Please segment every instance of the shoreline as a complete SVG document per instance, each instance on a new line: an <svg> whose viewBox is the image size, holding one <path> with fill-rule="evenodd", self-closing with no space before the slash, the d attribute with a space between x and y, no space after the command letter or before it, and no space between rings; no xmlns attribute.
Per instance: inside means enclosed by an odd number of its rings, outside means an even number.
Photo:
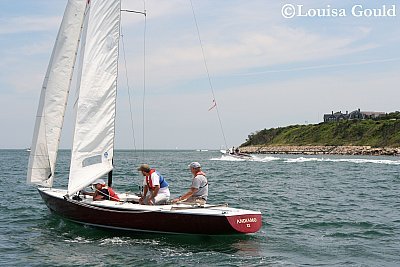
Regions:
<svg viewBox="0 0 400 267"><path fill-rule="evenodd" d="M400 156L400 147L395 148L391 147L382 147L360 146L312 146L308 145L304 146L295 146L279 145L273 146L252 146L240 147L240 151L244 153L259 154L293 154L316 155L324 154L337 155L359 155L382 156Z"/></svg>

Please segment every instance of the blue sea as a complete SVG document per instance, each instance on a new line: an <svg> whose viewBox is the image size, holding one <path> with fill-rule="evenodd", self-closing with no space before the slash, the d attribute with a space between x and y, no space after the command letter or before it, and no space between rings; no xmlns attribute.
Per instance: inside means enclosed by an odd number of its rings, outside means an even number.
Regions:
<svg viewBox="0 0 400 267"><path fill-rule="evenodd" d="M224 157L216 151L115 151L114 190L121 192L137 192L142 181L136 169L139 164L147 163L159 170L167 178L172 196L179 196L187 190L191 181L191 175L187 166L192 161L199 161L207 175L210 185L209 204L227 203L232 207L259 210L263 213L263 225L260 231L252 235L226 236L208 236L157 234L113 231L75 224L49 212L33 185L26 185L26 175L29 152L22 150L0 150L0 266L7 266L400 266L400 157L269 155L259 155L249 162ZM70 152L66 150L59 153L55 187L65 187L67 182Z"/></svg>

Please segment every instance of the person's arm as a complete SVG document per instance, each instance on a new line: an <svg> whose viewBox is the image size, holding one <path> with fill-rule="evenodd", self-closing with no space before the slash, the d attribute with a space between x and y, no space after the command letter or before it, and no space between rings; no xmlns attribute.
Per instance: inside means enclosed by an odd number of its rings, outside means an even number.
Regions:
<svg viewBox="0 0 400 267"><path fill-rule="evenodd" d="M141 198L139 199L139 203L143 205L144 203L144 201L146 197L148 190L148 186L146 185L144 185L143 194Z"/></svg>
<svg viewBox="0 0 400 267"><path fill-rule="evenodd" d="M184 201L191 197L194 194L198 191L198 189L193 187L191 187L187 193L180 197L180 201Z"/></svg>
<svg viewBox="0 0 400 267"><path fill-rule="evenodd" d="M105 196L98 190L97 189L93 195L93 201L103 200Z"/></svg>
<svg viewBox="0 0 400 267"><path fill-rule="evenodd" d="M196 188L191 187L188 192L178 198L177 198L171 201L174 203L187 200L189 198L199 190Z"/></svg>
<svg viewBox="0 0 400 267"><path fill-rule="evenodd" d="M149 200L149 204L152 205L153 205L155 201L155 198L158 194L158 190L159 192L160 186L158 185L153 188L155 189L151 191L151 194Z"/></svg>

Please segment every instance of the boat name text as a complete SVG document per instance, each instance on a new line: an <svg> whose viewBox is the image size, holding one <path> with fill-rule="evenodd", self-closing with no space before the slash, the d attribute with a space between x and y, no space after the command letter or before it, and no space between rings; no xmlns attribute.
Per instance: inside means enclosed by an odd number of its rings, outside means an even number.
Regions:
<svg viewBox="0 0 400 267"><path fill-rule="evenodd" d="M237 219L237 224L242 224L247 223L245 224L250 223L255 223L257 222L257 218L253 217L254 218L247 218Z"/></svg>

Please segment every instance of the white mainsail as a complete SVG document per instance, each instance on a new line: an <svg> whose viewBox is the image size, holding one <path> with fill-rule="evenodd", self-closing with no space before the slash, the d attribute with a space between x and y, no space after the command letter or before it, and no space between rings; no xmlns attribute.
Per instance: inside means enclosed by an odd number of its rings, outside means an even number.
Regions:
<svg viewBox="0 0 400 267"><path fill-rule="evenodd" d="M53 183L57 154L61 132L71 80L76 59L76 52L79 44L79 40L87 1L83 0L69 0L67 4L62 22L58 33L42 88L35 126L28 166L27 182L47 187L51 187Z"/></svg>
<svg viewBox="0 0 400 267"><path fill-rule="evenodd" d="M75 105L76 117L68 189L68 195L71 195L88 185L99 177L109 172L113 168L112 164L114 143L114 135L118 62L118 57L120 17L120 0L90 0L89 5L89 11L85 20L81 51L81 59L78 66L80 71L79 88L78 98Z"/></svg>

